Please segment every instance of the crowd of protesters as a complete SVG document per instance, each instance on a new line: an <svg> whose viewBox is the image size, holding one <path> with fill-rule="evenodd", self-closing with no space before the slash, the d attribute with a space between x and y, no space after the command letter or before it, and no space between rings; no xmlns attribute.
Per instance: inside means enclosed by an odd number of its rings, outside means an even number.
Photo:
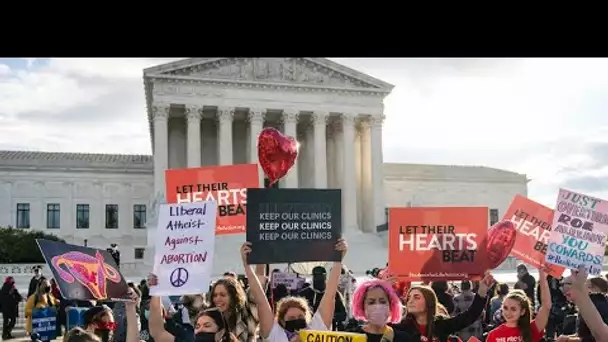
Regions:
<svg viewBox="0 0 608 342"><path fill-rule="evenodd" d="M444 342L448 341L527 342L551 341L568 342L608 341L608 281L602 277L588 279L584 270L574 271L570 277L555 279L539 269L539 278L535 279L523 264L517 267L518 279L512 289L508 284L496 283L489 272L477 281L462 280L459 284L438 281L422 284L413 284L391 277L385 269L369 270L367 279L357 281L352 273L340 262L335 262L329 271L323 267L314 267L311 282L304 281L298 289L289 289L284 285L272 286L264 265L251 266L247 264L247 256L251 251L251 245L245 243L240 250L245 271L241 277L229 271L211 284L208 292L169 298L150 296L150 288L158 285L154 274L137 284L128 283L131 301L102 303L63 299L54 281L46 279L38 269L30 283L27 297L21 298L12 277L7 277L0 291L0 306L3 316L3 339L11 339L18 313L18 304L25 300L26 331L31 333L31 315L34 308L57 307L57 335L67 342L182 342L251 342L262 340L273 342L302 342L297 332L304 329L320 331L347 331L366 335L368 342ZM80 327L68 329L65 313L73 307L87 307ZM335 249L345 254L348 248L345 240L339 240Z"/></svg>

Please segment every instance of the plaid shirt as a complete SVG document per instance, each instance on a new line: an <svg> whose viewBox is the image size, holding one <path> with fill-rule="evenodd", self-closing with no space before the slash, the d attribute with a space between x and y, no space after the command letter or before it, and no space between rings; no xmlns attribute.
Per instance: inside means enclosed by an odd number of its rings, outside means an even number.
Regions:
<svg viewBox="0 0 608 342"><path fill-rule="evenodd" d="M455 316L466 312L474 301L475 295L476 294L469 290L461 293L455 296L453 300L454 304L454 310L452 315ZM479 339L482 339L483 335L482 315L478 320L468 327L460 331L456 334L464 341L468 341L473 335Z"/></svg>

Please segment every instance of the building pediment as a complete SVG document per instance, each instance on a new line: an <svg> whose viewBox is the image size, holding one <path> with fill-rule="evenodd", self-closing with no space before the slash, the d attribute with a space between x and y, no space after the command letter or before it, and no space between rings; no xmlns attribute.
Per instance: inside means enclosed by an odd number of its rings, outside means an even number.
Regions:
<svg viewBox="0 0 608 342"><path fill-rule="evenodd" d="M192 58L149 68L144 71L145 76L187 77L200 79L225 80L240 82L282 83L297 84L305 86L315 86L354 89L363 89L382 92L390 92L394 86L378 79L323 58Z"/></svg>

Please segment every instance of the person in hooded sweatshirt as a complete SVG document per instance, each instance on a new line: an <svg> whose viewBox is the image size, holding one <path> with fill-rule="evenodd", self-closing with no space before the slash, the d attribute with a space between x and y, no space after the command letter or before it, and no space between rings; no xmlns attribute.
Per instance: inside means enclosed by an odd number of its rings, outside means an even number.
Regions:
<svg viewBox="0 0 608 342"><path fill-rule="evenodd" d="M600 314L605 324L608 324L608 298L605 296L608 291L608 283L603 277L596 277L587 280L588 295L597 310ZM562 335L558 337L557 342L594 342L596 341L583 318L579 314L577 324L577 333L574 335ZM566 296L571 302L576 300L575 296L580 295L569 288L572 282L572 277L567 277L564 282L564 291Z"/></svg>
<svg viewBox="0 0 608 342"><path fill-rule="evenodd" d="M327 272L325 268L321 266L315 266L312 271L312 285L304 288L298 292L297 296L304 297L307 301L312 312L316 312L320 304L326 288L326 282ZM343 330L343 322L345 322L347 317L346 307L342 295L338 292L335 297L334 322L334 327L338 330Z"/></svg>
<svg viewBox="0 0 608 342"><path fill-rule="evenodd" d="M450 336L469 326L479 318L485 307L486 301L486 297L489 287L493 284L494 280L490 273L486 272L473 301L467 310L453 317L449 318L439 314L438 309L438 301L434 291L428 286L420 285L412 286L408 291L406 298L406 305L407 313L400 323L392 324L393 329L407 333L415 341L419 339L422 342L447 342Z"/></svg>

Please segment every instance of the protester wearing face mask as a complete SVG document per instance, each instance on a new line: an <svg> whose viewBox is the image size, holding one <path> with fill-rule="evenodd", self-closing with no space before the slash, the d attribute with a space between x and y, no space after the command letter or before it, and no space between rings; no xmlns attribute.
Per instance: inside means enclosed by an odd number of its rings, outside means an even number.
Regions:
<svg viewBox="0 0 608 342"><path fill-rule="evenodd" d="M401 320L402 312L402 305L391 284L383 280L377 279L365 281L358 286L354 292L351 306L353 315L356 319L364 322L363 326L358 326L348 330L351 332L367 334L367 342L400 342L411 341L411 337L406 333L401 331L397 331L390 327L387 323L396 323Z"/></svg>
<svg viewBox="0 0 608 342"><path fill-rule="evenodd" d="M45 279L41 279L35 291L35 293L28 297L27 301L25 305L26 328L26 332L31 333L32 326L31 325L32 313L34 309L39 309L51 307L56 307L57 303L56 299L52 296L51 291L51 285L49 281Z"/></svg>
<svg viewBox="0 0 608 342"><path fill-rule="evenodd" d="M154 342L172 342L177 341L192 342L196 341L201 342L239 342L234 335L226 333L226 321L221 312L218 308L207 309L198 314L194 320L194 331L184 328L179 329L177 324L172 324L171 319L167 314L162 305L160 297L151 297L149 310L144 311L149 322L150 335ZM155 276L151 276L147 279L150 286L157 286L157 280Z"/></svg>
<svg viewBox="0 0 608 342"><path fill-rule="evenodd" d="M85 330L96 335L104 342L111 341L116 325L112 310L103 304L102 306L96 306L89 309L84 313L84 326Z"/></svg>
<svg viewBox="0 0 608 342"><path fill-rule="evenodd" d="M236 342L238 341L233 334L227 334L226 329L226 323L222 313L218 308L212 308L203 311L195 318L195 342Z"/></svg>
<svg viewBox="0 0 608 342"><path fill-rule="evenodd" d="M323 295L326 289L326 279L327 273L324 267L318 266L312 269L312 286L306 287L299 291L297 295L306 299L312 311L316 312L320 304ZM346 321L347 315L345 302L344 304L344 299L340 293L337 293L334 300L335 304L334 321L331 323L342 325L342 322Z"/></svg>
<svg viewBox="0 0 608 342"><path fill-rule="evenodd" d="M241 248L241 256L252 295L258 306L259 327L261 337L268 342L292 342L299 341L298 331L305 329L321 331L329 330L334 314L334 306L342 266L341 262L334 262L327 286L323 290L317 310L312 318L309 306L304 298L288 296L280 300L277 304L276 315L275 319L269 302L258 277L252 269L247 260L248 256L251 252L251 243L245 242ZM340 239L334 248L344 256L347 250L347 245L345 239Z"/></svg>

